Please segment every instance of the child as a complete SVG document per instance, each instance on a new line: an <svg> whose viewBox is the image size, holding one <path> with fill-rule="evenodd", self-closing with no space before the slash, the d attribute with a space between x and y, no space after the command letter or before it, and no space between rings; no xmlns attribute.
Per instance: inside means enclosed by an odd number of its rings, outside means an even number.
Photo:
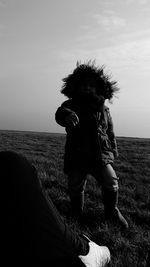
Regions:
<svg viewBox="0 0 150 267"><path fill-rule="evenodd" d="M72 209L75 215L79 218L82 213L84 204L84 192L86 184L86 180L87 174L90 174L96 178L102 189L102 195L104 206L105 218L128 229L128 224L124 217L121 214L117 206L118 200L118 178L112 166L114 159L118 154L116 140L113 128L113 124L109 109L105 104L106 99L111 100L115 93L119 90L116 81L111 81L109 76L104 73L104 67L96 67L94 62L89 61L87 64L79 64L77 61L77 66L73 72L63 79L64 83L62 87L61 93L70 98L66 101L57 109L55 117L57 123L66 128L67 135L66 140L64 160L64 171L68 176L68 184Z"/></svg>

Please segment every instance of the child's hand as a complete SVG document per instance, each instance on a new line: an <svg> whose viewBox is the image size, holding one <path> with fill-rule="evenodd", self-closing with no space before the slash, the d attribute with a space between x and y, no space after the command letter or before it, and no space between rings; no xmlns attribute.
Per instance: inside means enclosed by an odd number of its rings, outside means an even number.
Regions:
<svg viewBox="0 0 150 267"><path fill-rule="evenodd" d="M67 126L75 126L79 123L79 119L75 112L73 113L72 113L66 117L65 121L66 121Z"/></svg>

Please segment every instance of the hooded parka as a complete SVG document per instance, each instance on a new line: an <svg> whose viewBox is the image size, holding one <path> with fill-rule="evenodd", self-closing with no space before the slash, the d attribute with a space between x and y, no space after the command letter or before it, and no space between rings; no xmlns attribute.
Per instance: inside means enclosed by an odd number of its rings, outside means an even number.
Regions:
<svg viewBox="0 0 150 267"><path fill-rule="evenodd" d="M87 172L94 168L95 170L100 168L104 165L113 163L115 154L115 157L118 153L116 140L113 128L113 122L109 110L108 106L98 107L94 108L85 102L81 100L77 99L70 99L62 103L62 104L57 110L55 116L56 122L61 126L65 127L66 133L66 139L64 161L64 171L66 174L70 173L74 169L78 168L82 169ZM75 126L67 126L66 119L67 116L74 113L79 117L79 123Z"/></svg>

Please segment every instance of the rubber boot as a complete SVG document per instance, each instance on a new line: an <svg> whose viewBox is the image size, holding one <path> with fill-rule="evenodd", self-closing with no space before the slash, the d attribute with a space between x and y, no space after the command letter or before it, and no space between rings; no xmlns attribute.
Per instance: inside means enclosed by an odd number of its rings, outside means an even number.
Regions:
<svg viewBox="0 0 150 267"><path fill-rule="evenodd" d="M75 196L70 196L71 203L72 215L74 218L80 221L82 217L84 205L84 192L81 193Z"/></svg>
<svg viewBox="0 0 150 267"><path fill-rule="evenodd" d="M118 225L125 229L128 229L128 224L126 220L123 216L119 210L117 206L118 204L118 191L114 192L115 191L110 191L106 189L103 188L102 191L102 196L104 205L104 209L105 217L106 221L111 222L114 224Z"/></svg>

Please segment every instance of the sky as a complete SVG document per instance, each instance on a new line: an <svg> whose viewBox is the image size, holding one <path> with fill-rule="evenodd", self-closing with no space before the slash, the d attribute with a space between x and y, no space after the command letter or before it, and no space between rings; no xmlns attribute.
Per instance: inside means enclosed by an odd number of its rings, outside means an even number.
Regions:
<svg viewBox="0 0 150 267"><path fill-rule="evenodd" d="M150 1L145 0L64 0L0 0L0 130L7 130L32 131L49 132L57 132L64 133L66 130L55 122L55 113L57 109L66 98L60 92L62 84L62 79L74 70L77 61L84 63L90 60L95 60L97 66L105 65L105 71L112 76L113 79L118 81L120 91L114 99L112 104L106 102L109 108L113 119L115 132L117 136L150 138L150 65Z"/></svg>

